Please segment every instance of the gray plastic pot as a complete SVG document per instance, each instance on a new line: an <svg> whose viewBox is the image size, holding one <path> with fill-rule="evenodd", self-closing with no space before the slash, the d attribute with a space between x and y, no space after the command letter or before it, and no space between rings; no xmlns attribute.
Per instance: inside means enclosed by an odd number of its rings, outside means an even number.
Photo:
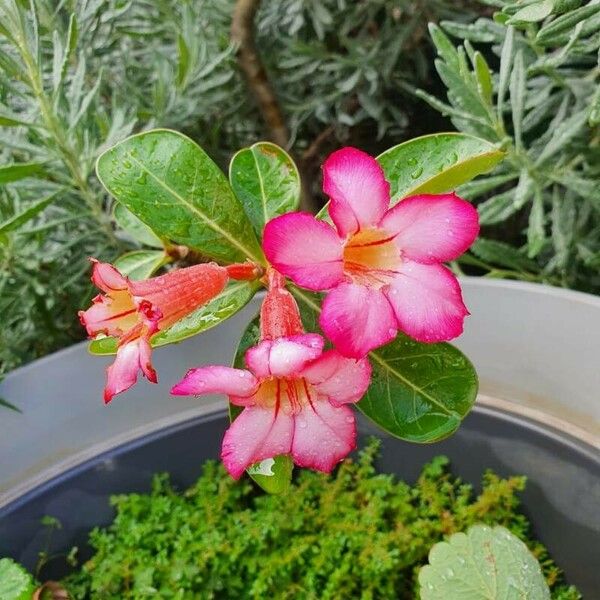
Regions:
<svg viewBox="0 0 600 600"><path fill-rule="evenodd" d="M481 391L476 407L455 435L440 444L417 447L385 436L380 467L411 481L425 461L438 454L448 454L455 472L475 484L488 466L503 474L526 474L530 482L522 500L536 532L570 578L589 599L600 591L600 521L598 510L600 503L600 377L600 298L538 285L467 278L462 281L466 300L472 315L458 344L476 364L481 380ZM58 517L64 526L55 538L53 550L67 549L73 544L83 544L90 527L109 522L112 514L106 499L113 493L147 489L152 473L167 470L181 486L197 478L203 459L217 456L226 421L223 398L199 399L170 397L167 390L191 365L229 362L243 328L259 306L257 301L223 325L181 344L155 351L155 362L161 382L156 387L143 382L105 408L100 400L106 360L89 356L81 344L14 371L0 386L0 395L21 407L23 415L4 410L0 424L0 555L10 555L32 567L43 544L43 532L38 519L47 514ZM378 432L361 419L360 435ZM60 576L60 565L53 565L47 576Z"/></svg>

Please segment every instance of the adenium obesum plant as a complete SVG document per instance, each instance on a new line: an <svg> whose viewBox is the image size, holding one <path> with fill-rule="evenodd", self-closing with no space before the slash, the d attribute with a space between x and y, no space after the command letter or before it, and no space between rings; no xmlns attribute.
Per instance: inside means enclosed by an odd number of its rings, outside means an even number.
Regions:
<svg viewBox="0 0 600 600"><path fill-rule="evenodd" d="M152 383L157 381L150 360L151 346L159 336L161 344L182 340L181 333L170 336L171 327L186 316L185 337L219 323L244 306L262 285L266 290L257 322L244 333L244 352L235 361L239 367L245 359L246 369L220 365L198 366L172 388L173 395L227 394L233 421L224 436L222 460L234 479L260 461L287 457L299 466L328 472L356 446L356 423L352 403L389 433L411 441L430 442L452 433L474 402L478 380L468 360L444 341L461 334L466 311L457 278L442 263L456 259L474 241L479 229L476 209L453 193L433 194L426 190L444 188L446 170L453 169L448 181L467 181L499 161L502 155L486 142L456 134L441 134L402 144L376 159L354 148L335 151L325 162L323 188L330 201L328 211L333 224L297 210L300 180L291 158L278 146L263 142L238 152L232 159L229 184L214 163L191 140L175 132L156 130L128 138L101 156L97 167L100 180L119 201L162 239L188 246L215 261L171 271L158 277L135 282L110 265L94 261L92 280L103 293L80 316L91 338L110 336L117 359L108 369L105 402L134 385L140 370ZM414 174L415 153L423 151L432 158ZM445 146L454 153L447 165L439 152ZM305 325L318 322L323 333L305 330ZM457 157L461 158L465 172L456 169ZM94 339L92 350L107 340ZM385 345L371 359L366 354ZM287 276L298 287L288 286Z"/></svg>

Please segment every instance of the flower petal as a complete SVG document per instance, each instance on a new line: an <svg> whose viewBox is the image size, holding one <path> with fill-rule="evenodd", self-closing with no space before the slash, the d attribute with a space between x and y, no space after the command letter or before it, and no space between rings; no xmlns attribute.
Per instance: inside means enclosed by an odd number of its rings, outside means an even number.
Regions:
<svg viewBox="0 0 600 600"><path fill-rule="evenodd" d="M246 370L217 365L195 368L188 371L183 379L170 390L172 395L195 395L221 393L231 396L249 397L257 391L259 383L252 373Z"/></svg>
<svg viewBox="0 0 600 600"><path fill-rule="evenodd" d="M344 237L357 231L362 228L376 225L382 218L389 205L390 199L390 185L385 179L383 171L375 159L366 153L351 147L346 147L331 154L326 160L323 166L323 189L326 195L330 197L329 213L340 235Z"/></svg>
<svg viewBox="0 0 600 600"><path fill-rule="evenodd" d="M343 356L355 358L362 358L371 350L388 342L396 336L398 325L392 308L382 291L351 283L343 283L331 291L326 297L323 303L319 323L323 331Z"/></svg>
<svg viewBox="0 0 600 600"><path fill-rule="evenodd" d="M355 403L364 395L370 383L371 367L368 360L364 358L359 360L344 357L335 350L329 350L302 370L301 376L306 378L308 382L312 384L320 396L325 396L333 405L338 406L345 403Z"/></svg>
<svg viewBox="0 0 600 600"><path fill-rule="evenodd" d="M264 340L246 352L246 364L258 378L267 378L272 376L285 377L299 372L306 363L318 357L322 352L324 340L319 334L305 334L270 340Z"/></svg>
<svg viewBox="0 0 600 600"><path fill-rule="evenodd" d="M234 479L238 479L247 467L259 461L279 455L290 453L293 433L293 417L281 410L276 411L271 408L254 406L245 408L239 416L235 419L226 432L223 440L221 455L224 465Z"/></svg>
<svg viewBox="0 0 600 600"><path fill-rule="evenodd" d="M136 383L139 369L141 369L151 382L156 383L156 374L150 363L150 354L151 350L147 341L140 339L136 339L125 344L119 347L114 361L107 369L107 382L104 391L104 401L107 405L114 396L130 388Z"/></svg>
<svg viewBox="0 0 600 600"><path fill-rule="evenodd" d="M92 258L91 261L93 265L91 279L95 286L107 293L127 289L128 285L128 280L113 266L107 263L100 262Z"/></svg>
<svg viewBox="0 0 600 600"><path fill-rule="evenodd" d="M406 198L389 210L380 223L380 227L396 235L395 242L405 258L428 264L453 260L466 251L478 235L479 225L477 210L468 202L453 194L443 194L441 195L419 195Z"/></svg>
<svg viewBox="0 0 600 600"><path fill-rule="evenodd" d="M463 302L459 283L454 275L445 267L438 264L426 265L406 260L399 269L400 273L392 283L386 293L395 312L400 329L418 341L432 343L453 339L462 333L464 318L468 312Z"/></svg>
<svg viewBox="0 0 600 600"><path fill-rule="evenodd" d="M342 243L335 231L329 224L318 220L310 213L289 213L271 220L267 223L264 230L263 247L266 257L275 268L299 285L312 290L322 290L330 288L343 280Z"/></svg>
<svg viewBox="0 0 600 600"><path fill-rule="evenodd" d="M334 468L336 464L350 453L356 447L356 427L354 415L351 409L346 406L335 407L326 400L319 400L305 406L295 418L293 443L291 449L294 461L299 466L309 468L328 473Z"/></svg>

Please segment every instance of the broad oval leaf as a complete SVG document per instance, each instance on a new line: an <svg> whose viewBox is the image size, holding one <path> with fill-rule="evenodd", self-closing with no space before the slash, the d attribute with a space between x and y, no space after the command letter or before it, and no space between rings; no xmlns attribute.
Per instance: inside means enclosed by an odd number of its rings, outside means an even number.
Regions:
<svg viewBox="0 0 600 600"><path fill-rule="evenodd" d="M147 279L153 275L156 271L172 260L164 251L154 250L140 250L126 253L121 256L114 261L114 266L124 275L128 277L132 280L142 280Z"/></svg>
<svg viewBox="0 0 600 600"><path fill-rule="evenodd" d="M20 565L11 559L3 557L0 561L0 598L3 600L31 600L32 595L35 591L35 586L32 576Z"/></svg>
<svg viewBox="0 0 600 600"><path fill-rule="evenodd" d="M376 158L391 185L392 204L405 197L417 194L435 194L451 191L481 174L490 171L503 159L505 154L492 144L476 137L460 133L440 133L419 137L390 148Z"/></svg>
<svg viewBox="0 0 600 600"><path fill-rule="evenodd" d="M465 533L455 533L446 541L435 544L429 554L429 563L419 571L420 597L423 600L550 600L550 592L538 562L523 542L504 527L498 526L491 528L485 525L475 525Z"/></svg>
<svg viewBox="0 0 600 600"><path fill-rule="evenodd" d="M164 245L158 236L143 222L122 204L116 202L113 212L113 216L118 226L132 236L137 241L147 246L155 248L163 248Z"/></svg>
<svg viewBox="0 0 600 600"><path fill-rule="evenodd" d="M285 492L290 487L293 468L293 461L289 455L278 455L250 466L246 472L266 493L277 494ZM248 349L259 342L259 318L255 317L249 324L244 331L234 357L233 364L236 368L246 368L245 355ZM230 403L229 408L230 421L233 422L243 409Z"/></svg>
<svg viewBox="0 0 600 600"><path fill-rule="evenodd" d="M494 145L486 141L467 134L449 132L427 135L413 139L391 148L379 155L377 159L383 170L386 178L390 182L391 206L406 197L418 194L435 194L452 191L461 185L470 181L479 175L491 171L506 155ZM327 206L319 212L318 217L325 218L327 214Z"/></svg>
<svg viewBox="0 0 600 600"><path fill-rule="evenodd" d="M427 344L417 342L400 333L395 341L369 354L372 370L372 380L368 391L356 406L370 419L381 428L394 436L411 442L430 443L446 438L456 430L475 402L478 388L478 378L473 365L459 350L447 343ZM304 318L313 320L320 309L315 297L295 288L293 292L299 301ZM305 316L307 310L314 314Z"/></svg>
<svg viewBox="0 0 600 600"><path fill-rule="evenodd" d="M253 282L233 282L209 303L180 320L167 330L158 332L151 340L151 346L158 347L178 342L208 330L226 320L241 310L252 298L258 289L260 284ZM112 355L117 353L117 339L112 337L101 337L90 342L88 349L92 354L101 355Z"/></svg>
<svg viewBox="0 0 600 600"><path fill-rule="evenodd" d="M129 137L102 154L97 161L97 174L106 189L117 199L161 237L198 250L204 255L226 262L238 262L249 258L259 262L263 261L262 252L249 221L223 173L201 148L188 137L171 130L158 129Z"/></svg>
<svg viewBox="0 0 600 600"><path fill-rule="evenodd" d="M260 142L236 152L232 159L229 168L229 177L233 190L243 206L258 236L262 237L264 225L271 219L277 216L297 209L300 201L301 183L297 167L291 157L281 147L269 142Z"/></svg>

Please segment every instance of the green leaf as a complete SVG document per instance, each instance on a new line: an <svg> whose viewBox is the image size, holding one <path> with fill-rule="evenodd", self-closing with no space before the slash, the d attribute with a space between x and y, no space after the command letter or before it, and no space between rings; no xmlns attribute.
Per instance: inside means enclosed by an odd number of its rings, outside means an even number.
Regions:
<svg viewBox="0 0 600 600"><path fill-rule="evenodd" d="M437 51L438 56L451 67L458 71L459 65L457 52L453 44L439 26L433 23L429 23L429 32Z"/></svg>
<svg viewBox="0 0 600 600"><path fill-rule="evenodd" d="M471 248L471 252L482 260L497 265L507 268L519 271L535 271L537 266L535 262L529 259L512 246L503 242L478 237L475 241Z"/></svg>
<svg viewBox="0 0 600 600"><path fill-rule="evenodd" d="M392 435L411 442L428 443L446 438L457 429L461 421L472 408L477 394L478 380L474 368L470 362L459 350L448 344L425 344L417 342L400 333L395 341L369 354L372 370L372 381L367 393L356 406L377 425ZM306 312L314 313L307 318L314 319L320 308L312 296L295 288L293 292L299 301L304 320Z"/></svg>
<svg viewBox="0 0 600 600"><path fill-rule="evenodd" d="M126 253L121 256L114 261L114 266L124 275L128 277L132 280L142 280L147 279L153 275L156 271L172 260L164 251L152 250L140 250Z"/></svg>
<svg viewBox="0 0 600 600"><path fill-rule="evenodd" d="M526 6L517 11L508 21L509 24L538 22L543 20L551 14L553 10L555 0L543 0Z"/></svg>
<svg viewBox="0 0 600 600"><path fill-rule="evenodd" d="M40 174L44 171L44 163L17 163L9 165L0 166L0 185L2 185Z"/></svg>
<svg viewBox="0 0 600 600"><path fill-rule="evenodd" d="M263 263L263 255L251 225L223 174L217 166L197 144L187 137L174 131L157 129L129 137L101 155L97 163L97 174L106 189L117 199L161 237L192 248L211 258L227 262L240 262L248 258Z"/></svg>
<svg viewBox="0 0 600 600"><path fill-rule="evenodd" d="M0 224L0 234L4 234L17 229L27 222L34 218L56 199L57 194L56 192L34 203L20 213L11 217Z"/></svg>
<svg viewBox="0 0 600 600"><path fill-rule="evenodd" d="M190 53L185 40L181 34L178 34L177 41L179 59L178 62L177 83L181 87L186 80L189 69L190 63Z"/></svg>
<svg viewBox="0 0 600 600"><path fill-rule="evenodd" d="M514 41L514 32L515 30L513 26L508 26L506 30L505 38L501 48L499 78L497 100L497 110L500 120L502 120L503 112L503 104L508 86L513 59Z"/></svg>
<svg viewBox="0 0 600 600"><path fill-rule="evenodd" d="M154 233L150 227L149 227L124 206L117 202L114 207L113 212L113 216L118 226L132 236L136 240L144 245L156 248L163 248L163 242Z"/></svg>
<svg viewBox="0 0 600 600"><path fill-rule="evenodd" d="M524 111L526 91L526 71L524 65L522 51L518 51L515 57L512 71L510 79L510 97L515 140L515 144L517 148L522 148L522 127Z"/></svg>
<svg viewBox="0 0 600 600"><path fill-rule="evenodd" d="M252 298L258 289L260 284L253 282L234 282L210 302L182 319L166 330L157 333L151 340L151 346L158 347L178 342L208 330L226 320L241 310ZM102 337L90 342L88 349L92 354L101 355L109 355L116 354L117 348L117 340L112 337Z"/></svg>
<svg viewBox="0 0 600 600"><path fill-rule="evenodd" d="M556 41L557 36L571 30L579 22L587 19L600 11L600 3L591 3L587 5L559 17L540 29L536 37L535 42L542 44L553 45Z"/></svg>
<svg viewBox="0 0 600 600"><path fill-rule="evenodd" d="M544 225L545 219L545 215L542 197L539 193L535 195L530 213L527 234L528 257L533 258L537 256L544 245L545 239L545 229Z"/></svg>
<svg viewBox="0 0 600 600"><path fill-rule="evenodd" d="M289 455L279 455L250 466L247 471L250 477L267 493L278 494L285 492L290 486L293 467L293 461ZM259 342L259 320L258 316L249 323L244 331L234 357L233 366L237 368L246 368L245 355L248 349ZM229 414L231 423L242 412L243 408L229 403Z"/></svg>
<svg viewBox="0 0 600 600"><path fill-rule="evenodd" d="M495 146L486 141L469 135L458 133L442 133L423 136L393 147L376 157L384 171L386 178L391 183L392 205L404 197L416 194L433 194L451 191L481 174L490 171L504 158L504 153Z"/></svg>
<svg viewBox="0 0 600 600"><path fill-rule="evenodd" d="M493 88L492 75L489 67L483 55L477 51L474 56L474 64L478 90L483 101L487 104L491 106L493 97Z"/></svg>
<svg viewBox="0 0 600 600"><path fill-rule="evenodd" d="M419 573L420 595L421 600L515 600L521 599L550 600L550 592L538 562L522 541L502 526L491 528L485 525L475 525L465 533L455 533L446 541L435 544L429 552L429 564L422 567Z"/></svg>
<svg viewBox="0 0 600 600"><path fill-rule="evenodd" d="M229 176L232 187L237 197L241 202L257 234L260 239L265 224L274 217L297 209L300 201L301 182L298 170L293 160L281 147L269 142L260 142L236 152L232 159L229 168Z"/></svg>
<svg viewBox="0 0 600 600"><path fill-rule="evenodd" d="M11 559L3 557L0 561L0 597L3 600L30 600L36 588L32 576L20 565Z"/></svg>
<svg viewBox="0 0 600 600"><path fill-rule="evenodd" d="M0 406L2 406L9 409L22 414L22 410L15 405L1 397L0 398Z"/></svg>

